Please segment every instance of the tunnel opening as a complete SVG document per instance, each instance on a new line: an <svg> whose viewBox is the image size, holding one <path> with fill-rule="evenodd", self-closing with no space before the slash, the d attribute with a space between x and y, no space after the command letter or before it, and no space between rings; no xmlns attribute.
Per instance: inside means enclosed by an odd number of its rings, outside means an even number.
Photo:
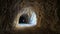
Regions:
<svg viewBox="0 0 60 34"><path fill-rule="evenodd" d="M29 16L26 14L24 14L20 16L19 20L19 24L29 24Z"/></svg>

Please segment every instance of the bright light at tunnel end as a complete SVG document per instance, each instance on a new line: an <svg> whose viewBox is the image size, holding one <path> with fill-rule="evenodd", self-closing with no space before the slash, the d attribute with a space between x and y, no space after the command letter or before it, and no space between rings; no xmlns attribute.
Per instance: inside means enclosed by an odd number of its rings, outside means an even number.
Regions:
<svg viewBox="0 0 60 34"><path fill-rule="evenodd" d="M36 20L37 22L36 15L35 13L32 13L32 15L29 23L31 24L17 24L22 27L26 27L35 26L37 24Z"/></svg>
<svg viewBox="0 0 60 34"><path fill-rule="evenodd" d="M37 17L35 11L31 9L31 7L23 8L25 12L26 11L26 13L30 12L31 13L31 17L30 18L29 24L20 24L18 23L16 24L16 27L20 28L19 27L32 27L37 25ZM26 10L27 10L27 11Z"/></svg>

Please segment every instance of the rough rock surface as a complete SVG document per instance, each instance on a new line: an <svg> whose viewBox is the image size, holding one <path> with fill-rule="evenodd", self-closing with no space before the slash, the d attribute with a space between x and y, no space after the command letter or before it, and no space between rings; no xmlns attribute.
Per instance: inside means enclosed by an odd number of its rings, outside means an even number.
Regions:
<svg viewBox="0 0 60 34"><path fill-rule="evenodd" d="M0 34L60 34L60 0L0 0ZM14 28L16 27L13 27L13 22L15 18L19 12L23 7L29 7L29 6L33 7L35 9L37 16L38 20L37 24L38 22L37 26L33 27L29 29L19 30L15 30ZM21 12L22 12L22 11L21 10Z"/></svg>

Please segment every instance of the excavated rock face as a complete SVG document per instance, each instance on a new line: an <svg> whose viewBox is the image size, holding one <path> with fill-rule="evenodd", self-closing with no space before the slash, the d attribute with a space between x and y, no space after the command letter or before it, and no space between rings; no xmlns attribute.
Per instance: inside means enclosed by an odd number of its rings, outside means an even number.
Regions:
<svg viewBox="0 0 60 34"><path fill-rule="evenodd" d="M59 0L0 0L0 34L60 34L60 12L59 9L60 9L60 1ZM21 26L21 23L20 22L25 23L23 24L24 26ZM28 25L26 26L26 23L28 23ZM26 13L28 16L26 17ZM23 17L20 16L25 15ZM33 15L33 14L35 14ZM31 17L31 16L33 16ZM33 18L32 18L33 17ZM25 25L24 24L25 24ZM32 25L31 25L32 24Z"/></svg>

